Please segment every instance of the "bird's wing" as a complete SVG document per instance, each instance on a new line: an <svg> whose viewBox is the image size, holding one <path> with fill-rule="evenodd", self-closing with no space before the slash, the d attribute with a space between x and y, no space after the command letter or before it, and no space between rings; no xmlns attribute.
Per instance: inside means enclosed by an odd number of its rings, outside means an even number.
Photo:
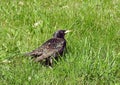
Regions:
<svg viewBox="0 0 120 85"><path fill-rule="evenodd" d="M53 38L51 39L50 39L43 44L38 48L34 50L31 52L30 51L31 56L41 56L45 58L46 58L53 55L54 53L58 53L62 50L63 50L64 47L66 42L65 41L64 39L58 38Z"/></svg>

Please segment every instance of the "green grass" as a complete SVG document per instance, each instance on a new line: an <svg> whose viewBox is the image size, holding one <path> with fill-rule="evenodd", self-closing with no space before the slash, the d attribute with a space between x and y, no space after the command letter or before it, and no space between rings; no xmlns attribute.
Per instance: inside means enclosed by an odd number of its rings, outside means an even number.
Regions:
<svg viewBox="0 0 120 85"><path fill-rule="evenodd" d="M16 0L0 0L0 85L120 85L120 4L120 0L61 0L20 0L22 1ZM67 44L67 48L68 52L57 62L54 65L52 69L45 67L38 63L34 62L30 59L20 55L24 53L28 52L40 46L43 42L52 37L52 34L59 29L69 29L74 31L66 35ZM36 26L34 26L34 23L40 23Z"/></svg>

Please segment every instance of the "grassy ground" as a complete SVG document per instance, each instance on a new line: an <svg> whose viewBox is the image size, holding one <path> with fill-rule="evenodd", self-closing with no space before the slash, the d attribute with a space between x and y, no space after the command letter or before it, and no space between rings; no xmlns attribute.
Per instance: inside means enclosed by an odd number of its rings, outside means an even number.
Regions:
<svg viewBox="0 0 120 85"><path fill-rule="evenodd" d="M120 85L120 4L120 0L61 0L20 0L0 0L0 85ZM45 67L38 63L34 62L30 59L20 55L23 53L28 52L36 48L52 36L53 32L59 29L70 29L74 31L66 35L67 45L68 51L62 59L54 64L54 66L52 69Z"/></svg>

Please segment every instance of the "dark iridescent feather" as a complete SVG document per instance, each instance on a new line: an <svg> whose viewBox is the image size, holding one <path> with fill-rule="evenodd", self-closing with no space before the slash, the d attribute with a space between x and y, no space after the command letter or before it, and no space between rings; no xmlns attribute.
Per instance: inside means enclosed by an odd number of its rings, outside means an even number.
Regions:
<svg viewBox="0 0 120 85"><path fill-rule="evenodd" d="M26 54L29 56L31 56L35 58L35 62L36 60L38 62L44 60L42 59L46 59L47 63L51 65L52 65L52 57L56 58L60 55L62 55L64 50L66 47L66 39L65 41L64 36L66 31L64 30L60 30L56 32L55 32L53 36L54 37L50 39L43 44L38 48L29 53Z"/></svg>

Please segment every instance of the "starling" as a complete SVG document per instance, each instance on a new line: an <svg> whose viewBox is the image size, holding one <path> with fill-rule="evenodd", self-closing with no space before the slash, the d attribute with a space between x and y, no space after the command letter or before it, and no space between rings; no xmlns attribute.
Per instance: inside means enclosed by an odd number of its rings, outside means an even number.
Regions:
<svg viewBox="0 0 120 85"><path fill-rule="evenodd" d="M66 47L66 41L64 37L66 33L70 32L70 30L59 30L53 34L53 38L50 39L43 44L39 47L31 52L30 52L25 55L32 56L35 60L36 62L40 62L45 59L46 65L52 66L52 60L53 58L58 59L58 56L61 56L63 53Z"/></svg>

